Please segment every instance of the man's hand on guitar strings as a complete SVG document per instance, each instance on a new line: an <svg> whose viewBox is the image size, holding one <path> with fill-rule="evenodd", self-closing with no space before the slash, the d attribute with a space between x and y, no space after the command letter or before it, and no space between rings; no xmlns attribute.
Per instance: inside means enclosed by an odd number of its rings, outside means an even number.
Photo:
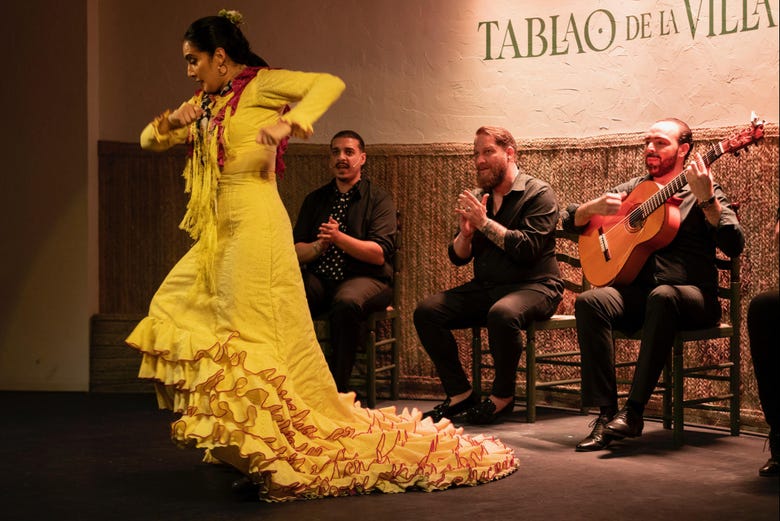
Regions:
<svg viewBox="0 0 780 521"><path fill-rule="evenodd" d="M699 203L709 200L714 194L711 170L706 166L700 153L696 153L690 163L689 167L686 171L686 178L692 192Z"/></svg>
<svg viewBox="0 0 780 521"><path fill-rule="evenodd" d="M597 215L603 216L610 215L614 215L620 210L622 202L627 196L626 192L615 193L613 192L606 192L600 196L579 206L575 215L575 226L582 226L587 225L591 218Z"/></svg>

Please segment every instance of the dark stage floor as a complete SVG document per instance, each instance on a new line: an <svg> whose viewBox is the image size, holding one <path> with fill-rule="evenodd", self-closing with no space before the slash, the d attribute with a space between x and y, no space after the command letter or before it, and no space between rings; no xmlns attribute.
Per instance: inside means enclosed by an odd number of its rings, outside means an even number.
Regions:
<svg viewBox="0 0 780 521"><path fill-rule="evenodd" d="M0 392L2 423L0 429L0 517L5 520L300 520L517 520L610 519L773 520L779 520L778 479L758 477L757 469L769 458L764 437L748 435L733 437L724 432L687 427L687 446L674 450L670 431L663 430L659 422L647 422L641 439L616 443L611 451L598 453L574 453L574 445L587 433L591 417L552 409L541 409L536 424L525 423L521 412L502 425L468 431L496 434L515 449L521 462L520 470L506 479L478 487L462 488L434 493L379 494L275 504L241 501L228 490L236 474L224 468L203 464L197 451L176 449L167 436L171 414L157 409L152 395ZM397 402L427 409L432 402Z"/></svg>

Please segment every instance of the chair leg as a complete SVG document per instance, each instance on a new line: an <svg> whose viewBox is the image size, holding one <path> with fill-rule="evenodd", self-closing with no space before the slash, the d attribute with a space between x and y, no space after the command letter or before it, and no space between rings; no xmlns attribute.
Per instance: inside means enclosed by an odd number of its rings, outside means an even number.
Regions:
<svg viewBox="0 0 780 521"><path fill-rule="evenodd" d="M372 321L369 325L368 341L366 348L366 359L367 371L366 375L367 403L368 407L373 409L376 405L376 323Z"/></svg>
<svg viewBox="0 0 780 521"><path fill-rule="evenodd" d="M400 333L400 317L397 316L391 319L392 324L391 328L393 337L391 356L392 360L391 379L391 400L397 400L399 396L400 359L399 353Z"/></svg>
<svg viewBox="0 0 780 521"><path fill-rule="evenodd" d="M535 331L533 326L530 326L526 333L527 340L526 345L526 408L526 419L528 423L534 423L536 416L536 392L537 372L535 350Z"/></svg>
<svg viewBox="0 0 780 521"><path fill-rule="evenodd" d="M481 331L481 327L474 327L472 330L472 386L474 395L479 399L482 393L482 384L481 380L482 372L482 354Z"/></svg>
<svg viewBox="0 0 780 521"><path fill-rule="evenodd" d="M732 365L729 370L730 388L731 399L730 400L730 427L732 436L738 436L740 433L740 407L741 403L740 398L741 372L741 356L738 332L735 330L730 341L730 357ZM738 329L739 325L738 323L735 329Z"/></svg>
<svg viewBox="0 0 780 521"><path fill-rule="evenodd" d="M684 384L683 347L681 339L677 338L674 343L673 352L672 374L673 376L673 412L674 416L673 423L673 440L675 447L681 447L684 443L684 411L683 397Z"/></svg>
<svg viewBox="0 0 780 521"><path fill-rule="evenodd" d="M664 429L672 429L672 387L673 387L671 379L672 371L672 359L670 357L664 367L662 375L663 386L662 419Z"/></svg>

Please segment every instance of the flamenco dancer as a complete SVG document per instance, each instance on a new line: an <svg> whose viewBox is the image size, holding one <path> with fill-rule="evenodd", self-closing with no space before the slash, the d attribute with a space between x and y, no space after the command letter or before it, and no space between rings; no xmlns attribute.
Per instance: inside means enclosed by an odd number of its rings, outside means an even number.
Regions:
<svg viewBox="0 0 780 521"><path fill-rule="evenodd" d="M352 393L339 394L315 336L307 305L289 219L276 188L277 151L283 151L289 136L307 137L313 133L312 125L342 93L345 84L333 75L272 69L252 51L240 29L241 15L234 11L220 11L220 15L197 19L185 32L182 48L188 75L201 87L191 99L155 118L141 133L142 148L161 151L185 142L192 150L184 172L190 199L181 225L196 242L171 271L151 301L149 312L126 341L144 354L138 377L155 379L159 406L181 413L172 426L172 439L181 446L204 448L206 461L228 463L242 472L261 500L274 501L414 489L429 491L460 485L474 485L505 477L518 468L513 451L495 438L465 435L448 421L423 420L418 410L362 409Z"/></svg>

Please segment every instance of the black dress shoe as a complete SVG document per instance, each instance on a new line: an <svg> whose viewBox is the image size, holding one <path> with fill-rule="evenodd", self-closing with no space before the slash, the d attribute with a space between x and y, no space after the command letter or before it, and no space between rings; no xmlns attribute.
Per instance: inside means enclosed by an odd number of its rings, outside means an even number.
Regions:
<svg viewBox="0 0 780 521"><path fill-rule="evenodd" d="M758 472L760 476L765 477L776 477L780 475L780 464L777 459L772 457L768 459L766 463L760 468Z"/></svg>
<svg viewBox="0 0 780 521"><path fill-rule="evenodd" d="M575 450L579 452L596 451L605 449L613 440L620 439L623 437L605 430L611 418L605 415L600 415L588 425L594 427L588 436L578 443Z"/></svg>
<svg viewBox="0 0 780 521"><path fill-rule="evenodd" d="M759 470L759 475L765 477L777 477L780 473L780 433L772 429L769 434L768 440L771 456L765 464Z"/></svg>
<svg viewBox="0 0 780 521"><path fill-rule="evenodd" d="M514 399L499 411L496 411L496 406L490 398L486 398L484 401L464 411L463 414L456 417L455 421L475 425L487 425L497 422L501 416L505 416L512 413L514 406Z"/></svg>
<svg viewBox="0 0 780 521"><path fill-rule="evenodd" d="M259 496L259 486L255 483L252 480L249 476L243 476L231 482L231 491L240 498L247 500L256 500Z"/></svg>
<svg viewBox="0 0 780 521"><path fill-rule="evenodd" d="M630 408L624 406L606 426L610 434L615 434L624 437L637 437L641 436L644 424L642 415L638 414Z"/></svg>
<svg viewBox="0 0 780 521"><path fill-rule="evenodd" d="M461 413L478 403L477 398L472 394L464 400L453 405L450 405L451 401L448 396L443 402L436 406L431 410L423 413L422 417L426 418L430 417L435 423L444 418L451 419Z"/></svg>

